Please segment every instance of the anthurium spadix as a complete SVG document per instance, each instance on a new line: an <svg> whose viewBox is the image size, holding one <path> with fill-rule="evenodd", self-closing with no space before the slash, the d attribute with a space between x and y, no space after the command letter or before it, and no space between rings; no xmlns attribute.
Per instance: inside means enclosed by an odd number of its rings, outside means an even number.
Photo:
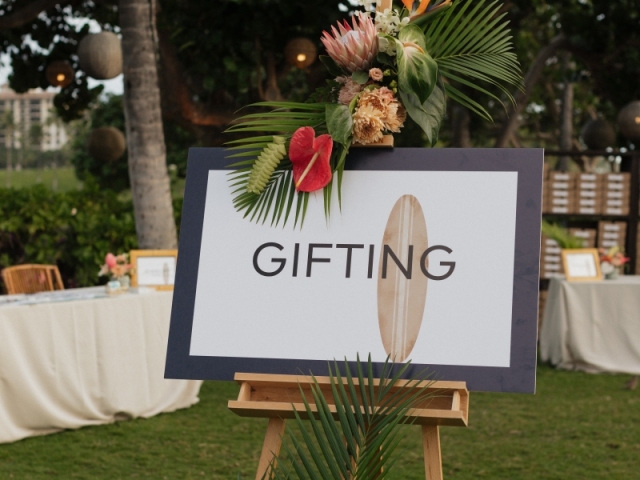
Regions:
<svg viewBox="0 0 640 480"><path fill-rule="evenodd" d="M416 25L407 25L399 31L398 38L388 37L396 42L398 74L398 84L401 92L416 94L421 103L426 102L435 87L438 76L438 65L426 50L425 40L423 31Z"/></svg>

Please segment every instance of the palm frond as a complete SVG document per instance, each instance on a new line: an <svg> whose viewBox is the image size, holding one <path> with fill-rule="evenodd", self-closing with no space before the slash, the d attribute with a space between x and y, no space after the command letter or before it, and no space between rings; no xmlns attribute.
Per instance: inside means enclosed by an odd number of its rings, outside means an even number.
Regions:
<svg viewBox="0 0 640 480"><path fill-rule="evenodd" d="M247 114L237 119L226 131L235 134L250 133L247 137L227 142L227 149L230 153L226 158L238 160L227 166L234 169L229 176L229 184L232 189L234 207L252 221L264 224L269 218L271 226L285 225L292 210L294 199L297 195L294 226L303 224L308 204L308 193L296 193L291 170L291 163L286 156L275 166L263 190L257 193L248 190L252 176L251 172L261 155L272 146L276 137L284 139L287 153L291 136L299 127L312 126L319 133L326 133L325 116L326 105L291 102L259 102L250 107L264 107L273 109L269 111ZM330 184L329 186L329 201L325 200L325 209L330 208ZM264 135L270 132L274 135Z"/></svg>
<svg viewBox="0 0 640 480"><path fill-rule="evenodd" d="M379 383L374 382L374 370L370 355L365 366L358 357L356 364L357 376L353 377L346 359L342 375L338 362L329 365L330 392L324 391L314 376L311 388L311 399L306 396L304 390L300 388L305 412L295 411L295 425L300 431L299 436L288 426L284 446L285 458L271 464L270 478L277 479L294 478L319 480L383 478L391 474L396 460L393 455L404 433L399 425L412 422L406 418L407 413L433 393L426 393L432 382L416 380L404 388L394 388L410 364L395 365L387 359L382 369ZM308 424L301 417L309 418Z"/></svg>
<svg viewBox="0 0 640 480"><path fill-rule="evenodd" d="M562 227L555 223L550 223L546 221L542 221L542 233L546 236L553 240L555 240L562 249L577 249L584 248L584 239L579 238L572 235L571 234L568 229Z"/></svg>
<svg viewBox="0 0 640 480"><path fill-rule="evenodd" d="M480 0L476 2L469 0L463 0L457 2L450 8L432 22L426 25L425 32L427 49L438 65L440 74L448 80L447 92L451 98L483 117L492 120L486 109L455 87L450 85L451 81L467 86L502 103L499 97L491 93L481 85L487 84L498 88L511 102L516 103L509 87L523 88L523 81L519 63L514 52L507 21L504 20L505 14L498 14L501 6L497 1Z"/></svg>

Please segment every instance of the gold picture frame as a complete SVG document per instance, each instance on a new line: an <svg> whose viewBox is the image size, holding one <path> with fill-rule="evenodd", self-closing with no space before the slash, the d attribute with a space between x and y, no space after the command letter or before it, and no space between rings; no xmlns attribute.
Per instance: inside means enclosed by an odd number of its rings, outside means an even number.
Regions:
<svg viewBox="0 0 640 480"><path fill-rule="evenodd" d="M174 290L175 272L177 261L177 250L130 250L130 261L132 266L131 287L149 287L158 290Z"/></svg>
<svg viewBox="0 0 640 480"><path fill-rule="evenodd" d="M562 261L566 279L570 282L593 281L597 281L602 280L603 276L600 267L600 257L597 249L593 248L586 248L582 249L564 249L561 251Z"/></svg>

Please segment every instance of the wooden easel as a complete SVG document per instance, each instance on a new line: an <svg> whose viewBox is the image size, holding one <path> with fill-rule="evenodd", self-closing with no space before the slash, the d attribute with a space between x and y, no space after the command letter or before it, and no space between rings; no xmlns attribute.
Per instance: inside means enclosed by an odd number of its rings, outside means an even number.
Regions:
<svg viewBox="0 0 640 480"><path fill-rule="evenodd" d="M256 475L256 480L261 480L267 471L274 456L278 456L284 432L285 419L294 418L294 409L304 418L305 410L301 395L300 388L304 391L307 401L312 402L311 387L314 380L309 376L236 373L234 378L240 385L239 399L228 401L228 408L240 416L269 418L267 429ZM421 425L425 467L426 480L443 480L439 431L439 426L468 426L469 393L464 382L454 382L440 381L431 383L428 390L435 395L427 399L423 405L410 411L408 417L414 424ZM332 403L332 397L329 377L315 377L335 415L335 407ZM410 381L397 381L394 390L405 388ZM310 403L311 407L315 410L315 405ZM374 379L376 385L380 382ZM354 378L356 385L358 380Z"/></svg>

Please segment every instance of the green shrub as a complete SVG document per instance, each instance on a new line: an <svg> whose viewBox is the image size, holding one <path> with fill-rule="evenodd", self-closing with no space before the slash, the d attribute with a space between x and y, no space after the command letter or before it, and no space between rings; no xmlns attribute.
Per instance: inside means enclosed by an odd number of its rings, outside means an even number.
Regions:
<svg viewBox="0 0 640 480"><path fill-rule="evenodd" d="M0 189L0 268L26 263L53 264L58 265L66 288L91 286L106 282L106 278L98 278L97 273L107 252L119 253L126 252L137 247L133 208L131 200L122 201L114 191L100 189L94 184L85 184L84 190L55 193L41 186L19 189ZM179 226L182 199L175 199L174 209Z"/></svg>

